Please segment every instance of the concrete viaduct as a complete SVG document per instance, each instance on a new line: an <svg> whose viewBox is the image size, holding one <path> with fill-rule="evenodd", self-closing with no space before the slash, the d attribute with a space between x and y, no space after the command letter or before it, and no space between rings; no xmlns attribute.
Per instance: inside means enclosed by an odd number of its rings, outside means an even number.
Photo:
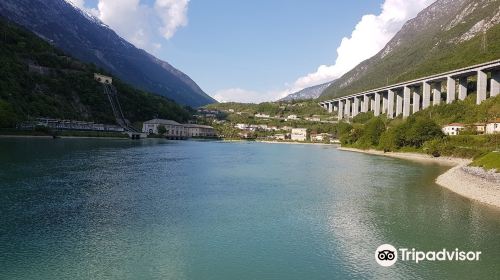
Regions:
<svg viewBox="0 0 500 280"><path fill-rule="evenodd" d="M442 102L451 103L456 99L463 100L467 97L467 91L468 78L472 77L476 77L477 89L477 94L476 103L479 104L489 97L494 97L500 93L500 60L495 60L490 62L454 70L447 72L375 89L355 94L345 96L321 102L319 104L331 113L337 111L339 120L355 116L361 112L373 111L375 116L386 114L388 118L393 118L402 114L405 117L433 105L437 105ZM489 93L488 90L488 81L489 83ZM489 73L491 78L487 77Z"/></svg>

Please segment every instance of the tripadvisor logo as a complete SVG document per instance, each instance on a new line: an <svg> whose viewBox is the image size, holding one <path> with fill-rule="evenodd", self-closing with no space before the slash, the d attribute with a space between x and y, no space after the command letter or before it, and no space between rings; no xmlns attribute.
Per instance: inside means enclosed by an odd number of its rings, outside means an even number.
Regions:
<svg viewBox="0 0 500 280"><path fill-rule="evenodd" d="M395 264L397 260L397 252L396 248L389 244L384 244L380 246L379 246L375 252L375 258L378 264L382 266L387 267L391 266Z"/></svg>
<svg viewBox="0 0 500 280"><path fill-rule="evenodd" d="M376 249L375 254L375 259L378 264L382 266L387 267L394 265L398 260L403 261L409 261L417 263L417 264L422 261L479 261L480 259L481 251L462 251L457 248L451 251L444 249L437 251L420 251L415 249L401 248L397 249L393 246L389 244L383 244Z"/></svg>

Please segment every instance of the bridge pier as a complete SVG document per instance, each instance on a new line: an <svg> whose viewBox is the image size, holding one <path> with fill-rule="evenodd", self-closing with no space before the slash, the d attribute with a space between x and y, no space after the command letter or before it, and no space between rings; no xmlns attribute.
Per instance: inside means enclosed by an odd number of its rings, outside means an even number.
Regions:
<svg viewBox="0 0 500 280"><path fill-rule="evenodd" d="M359 97L354 97L353 100L352 109L352 113L353 117L357 116L359 112L359 104L360 100Z"/></svg>
<svg viewBox="0 0 500 280"><path fill-rule="evenodd" d="M490 97L494 97L500 94L500 71L493 71L491 75L490 88Z"/></svg>
<svg viewBox="0 0 500 280"><path fill-rule="evenodd" d="M399 91L396 96L396 117L403 113L403 97L401 93Z"/></svg>
<svg viewBox="0 0 500 280"><path fill-rule="evenodd" d="M456 83L455 79L451 77L447 77L447 97L446 102L447 104L451 103L455 100L456 90Z"/></svg>
<svg viewBox="0 0 500 280"><path fill-rule="evenodd" d="M351 101L350 99L346 99L345 106L345 111L344 113L347 118L350 118L351 116Z"/></svg>
<svg viewBox="0 0 500 280"><path fill-rule="evenodd" d="M338 114L338 120L342 120L344 117L344 101L342 100L337 101L339 102L338 109L339 107Z"/></svg>
<svg viewBox="0 0 500 280"><path fill-rule="evenodd" d="M394 102L395 94L393 90L389 89L388 92L388 105L387 116L392 119L394 116Z"/></svg>
<svg viewBox="0 0 500 280"><path fill-rule="evenodd" d="M477 96L476 103L477 105L481 104L481 102L485 100L487 96L487 73L482 70L478 70L477 73Z"/></svg>
<svg viewBox="0 0 500 280"><path fill-rule="evenodd" d="M403 94L404 98L403 103L403 118L408 117L410 114L410 105L411 91L409 87L410 86L405 86L403 90Z"/></svg>
<svg viewBox="0 0 500 280"><path fill-rule="evenodd" d="M467 96L467 77L462 77L459 79L458 92L458 99L461 100L465 100L465 99Z"/></svg>
<svg viewBox="0 0 500 280"><path fill-rule="evenodd" d="M429 82L425 81L424 81L422 85L422 109L425 109L429 107L430 106L431 94L431 86Z"/></svg>
<svg viewBox="0 0 500 280"><path fill-rule="evenodd" d="M379 116L380 114L380 107L381 97L379 92L377 92L375 93L374 104L374 116Z"/></svg>
<svg viewBox="0 0 500 280"><path fill-rule="evenodd" d="M364 103L363 101L364 105L364 112L368 112L370 108L369 109L370 105L370 99L371 99L369 95L367 94L365 94L364 97Z"/></svg>
<svg viewBox="0 0 500 280"><path fill-rule="evenodd" d="M436 82L438 83L433 83L432 89L433 97L433 105L439 105L441 102L441 86L442 88L441 82Z"/></svg>
<svg viewBox="0 0 500 280"><path fill-rule="evenodd" d="M387 114L388 100L387 92L383 92L385 93L382 93L382 112L380 113L384 114Z"/></svg>
<svg viewBox="0 0 500 280"><path fill-rule="evenodd" d="M420 109L420 95L416 88L414 88L413 91L413 112L411 113L415 113L419 111Z"/></svg>

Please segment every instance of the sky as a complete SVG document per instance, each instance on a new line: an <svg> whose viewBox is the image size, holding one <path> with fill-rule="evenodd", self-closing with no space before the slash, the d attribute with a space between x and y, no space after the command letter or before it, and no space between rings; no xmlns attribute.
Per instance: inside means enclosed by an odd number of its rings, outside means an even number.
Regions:
<svg viewBox="0 0 500 280"><path fill-rule="evenodd" d="M406 21L416 16L418 12L431 4L434 0L286 0L138 0L66 0L94 15L117 32L121 36L137 46L168 62L191 77L205 92L221 102L254 102L273 101L304 88L337 79L364 60L374 55L384 47Z"/></svg>

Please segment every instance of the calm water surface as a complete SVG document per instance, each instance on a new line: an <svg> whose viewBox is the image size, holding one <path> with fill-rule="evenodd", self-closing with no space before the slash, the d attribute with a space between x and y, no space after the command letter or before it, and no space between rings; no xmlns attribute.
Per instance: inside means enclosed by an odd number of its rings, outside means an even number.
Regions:
<svg viewBox="0 0 500 280"><path fill-rule="evenodd" d="M74 139L0 139L0 279L340 279L489 279L500 278L500 211L480 205L438 187L432 181L445 169L437 165L424 165L396 159L340 151L328 146L150 140L142 141ZM383 243L423 250L439 250L443 248L482 251L481 262L431 262L419 263L399 262L390 268L379 267L374 258L374 250Z"/></svg>

